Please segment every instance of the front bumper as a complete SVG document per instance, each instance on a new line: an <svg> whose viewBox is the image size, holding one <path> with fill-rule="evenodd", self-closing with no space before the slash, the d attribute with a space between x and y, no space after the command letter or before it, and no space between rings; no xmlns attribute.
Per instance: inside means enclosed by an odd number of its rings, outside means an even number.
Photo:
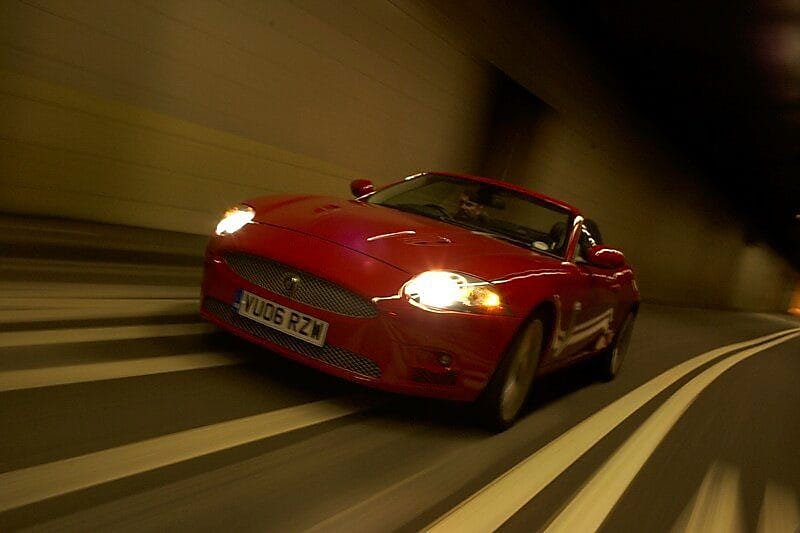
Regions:
<svg viewBox="0 0 800 533"><path fill-rule="evenodd" d="M201 316L221 328L296 361L333 375L368 386L393 392L463 401L473 401L490 378L505 348L521 323L521 318L502 315L485 315L455 312L431 312L412 305L397 295L399 289L411 276L407 273L359 253L311 236L261 224L252 224L234 235L212 239L206 254L201 299ZM244 253L266 257L297 272L325 280L361 297L374 305L374 316L349 316L307 304L256 284L236 272L226 261L226 255ZM321 348L257 323L236 313L232 306L236 293L240 288L330 323L325 344Z"/></svg>

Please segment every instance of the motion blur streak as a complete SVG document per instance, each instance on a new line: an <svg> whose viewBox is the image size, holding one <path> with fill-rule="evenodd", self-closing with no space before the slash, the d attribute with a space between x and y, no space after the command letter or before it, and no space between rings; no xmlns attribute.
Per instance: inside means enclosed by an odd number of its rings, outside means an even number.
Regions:
<svg viewBox="0 0 800 533"><path fill-rule="evenodd" d="M671 378L691 358L718 348L800 327L800 3L796 0L721 2L530 0L130 0L120 1L0 0L0 340L0 375L8 389L0 391L0 494L11 496L7 479L92 457L107 458L106 473L86 469L27 482L27 504L0 512L0 531L302 531L419 531L499 478L470 516L508 533L542 531L615 451L678 388L717 361L712 357L674 383ZM591 364L538 379L518 425L499 435L479 429L469 406L394 397L377 408L186 460L171 449L153 449L153 462L182 461L128 476L151 463L130 466L115 450L330 399L370 393L219 333L198 334L203 251L224 209L258 195L331 195L348 202L350 181L362 177L380 186L427 169L492 176L582 206L634 268L643 300L620 377L603 383ZM738 473L739 498L747 530L796 532L799 520L800 364L796 338L734 366L702 392L657 447L601 526L606 531L664 531L677 522L709 475L714 489L733 486L731 475L714 484L719 469ZM407 227L370 230L371 246L423 235L384 235ZM376 306L400 306L399 286L381 292ZM536 281L563 277L555 271L516 273ZM509 508L502 488L516 484L521 498ZM665 387L655 399L639 388L654 379ZM584 305L573 326L598 315ZM495 280L501 293L517 281ZM108 471L125 476L104 484ZM209 365L241 358L242 364Z"/></svg>
<svg viewBox="0 0 800 533"><path fill-rule="evenodd" d="M0 391L6 391L92 381L104 380L207 368L237 364L242 363L241 359L217 353L197 353L183 355L155 357L114 362L79 365L70 365L39 369L30 369L0 372Z"/></svg>
<svg viewBox="0 0 800 533"><path fill-rule="evenodd" d="M202 334L214 331L212 326L205 324L170 324L166 325L126 326L115 327L73 328L36 331L34 335L26 331L0 333L0 347L6 348L10 347L43 345L69 343L77 343L144 338L155 338Z"/></svg>
<svg viewBox="0 0 800 533"><path fill-rule="evenodd" d="M744 533L746 529L743 524L744 518L741 513L740 492L740 472L736 468L726 464L714 462L708 470L697 492L672 529L673 533L694 533L717 532Z"/></svg>
<svg viewBox="0 0 800 533"><path fill-rule="evenodd" d="M202 427L90 454L0 474L0 512L55 496L63 494L168 465L320 423L347 416L371 407L370 403L354 398L340 398L306 404L209 426Z"/></svg>
<svg viewBox="0 0 800 533"><path fill-rule="evenodd" d="M757 533L768 533L784 531L796 531L800 523L800 495L787 486L769 480L766 484L757 527Z"/></svg>
<svg viewBox="0 0 800 533"><path fill-rule="evenodd" d="M669 431L702 391L723 373L735 365L754 355L784 342L797 338L800 333L793 333L758 346L744 350L721 361L703 372L682 387L665 402L616 452L603 466L550 525L546 531L554 533L577 531L597 531L635 476Z"/></svg>
<svg viewBox="0 0 800 533"><path fill-rule="evenodd" d="M800 316L800 281L795 288L793 293L788 311L793 315Z"/></svg>
<svg viewBox="0 0 800 533"><path fill-rule="evenodd" d="M194 313L199 305L196 299L137 299L125 301L110 299L100 299L88 300L84 299L64 300L59 304L57 299L49 299L43 302L27 302L28 306L35 308L24 309L25 302L10 302L10 299L0 299L0 323L35 322L43 322L61 320L84 320L109 318L187 315ZM3 310L4 302L13 307L13 309Z"/></svg>
<svg viewBox="0 0 800 533"><path fill-rule="evenodd" d="M459 531L490 531L499 527L595 444L637 410L675 382L701 366L719 357L741 349L771 341L768 345L759 346L745 353L756 353L768 347L794 337L799 330L795 328L758 338L721 347L697 356L663 373L599 411L571 429L498 478L430 526L428 530L434 532Z"/></svg>

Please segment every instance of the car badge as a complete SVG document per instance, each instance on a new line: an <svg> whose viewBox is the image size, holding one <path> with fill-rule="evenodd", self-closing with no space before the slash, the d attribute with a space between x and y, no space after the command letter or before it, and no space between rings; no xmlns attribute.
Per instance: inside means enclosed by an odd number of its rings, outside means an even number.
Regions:
<svg viewBox="0 0 800 533"><path fill-rule="evenodd" d="M289 274L284 277L283 282L283 287L288 297L292 297L300 280L298 276L294 274Z"/></svg>

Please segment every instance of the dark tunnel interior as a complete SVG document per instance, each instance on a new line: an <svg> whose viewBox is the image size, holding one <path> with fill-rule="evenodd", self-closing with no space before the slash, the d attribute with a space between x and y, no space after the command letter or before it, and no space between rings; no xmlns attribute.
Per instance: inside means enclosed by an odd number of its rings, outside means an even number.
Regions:
<svg viewBox="0 0 800 533"><path fill-rule="evenodd" d="M796 0L710 1L336 0L0 0L0 531L498 531L800 531L799 417L800 329L800 3Z"/></svg>

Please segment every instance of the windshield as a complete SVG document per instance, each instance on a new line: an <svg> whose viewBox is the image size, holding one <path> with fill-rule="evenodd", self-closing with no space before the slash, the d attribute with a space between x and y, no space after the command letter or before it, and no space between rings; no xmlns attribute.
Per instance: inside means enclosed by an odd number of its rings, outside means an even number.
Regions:
<svg viewBox="0 0 800 533"><path fill-rule="evenodd" d="M562 257L565 250L570 219L569 212L521 193L491 184L435 174L426 174L383 189L366 198L367 202L418 214L503 239L528 248Z"/></svg>

